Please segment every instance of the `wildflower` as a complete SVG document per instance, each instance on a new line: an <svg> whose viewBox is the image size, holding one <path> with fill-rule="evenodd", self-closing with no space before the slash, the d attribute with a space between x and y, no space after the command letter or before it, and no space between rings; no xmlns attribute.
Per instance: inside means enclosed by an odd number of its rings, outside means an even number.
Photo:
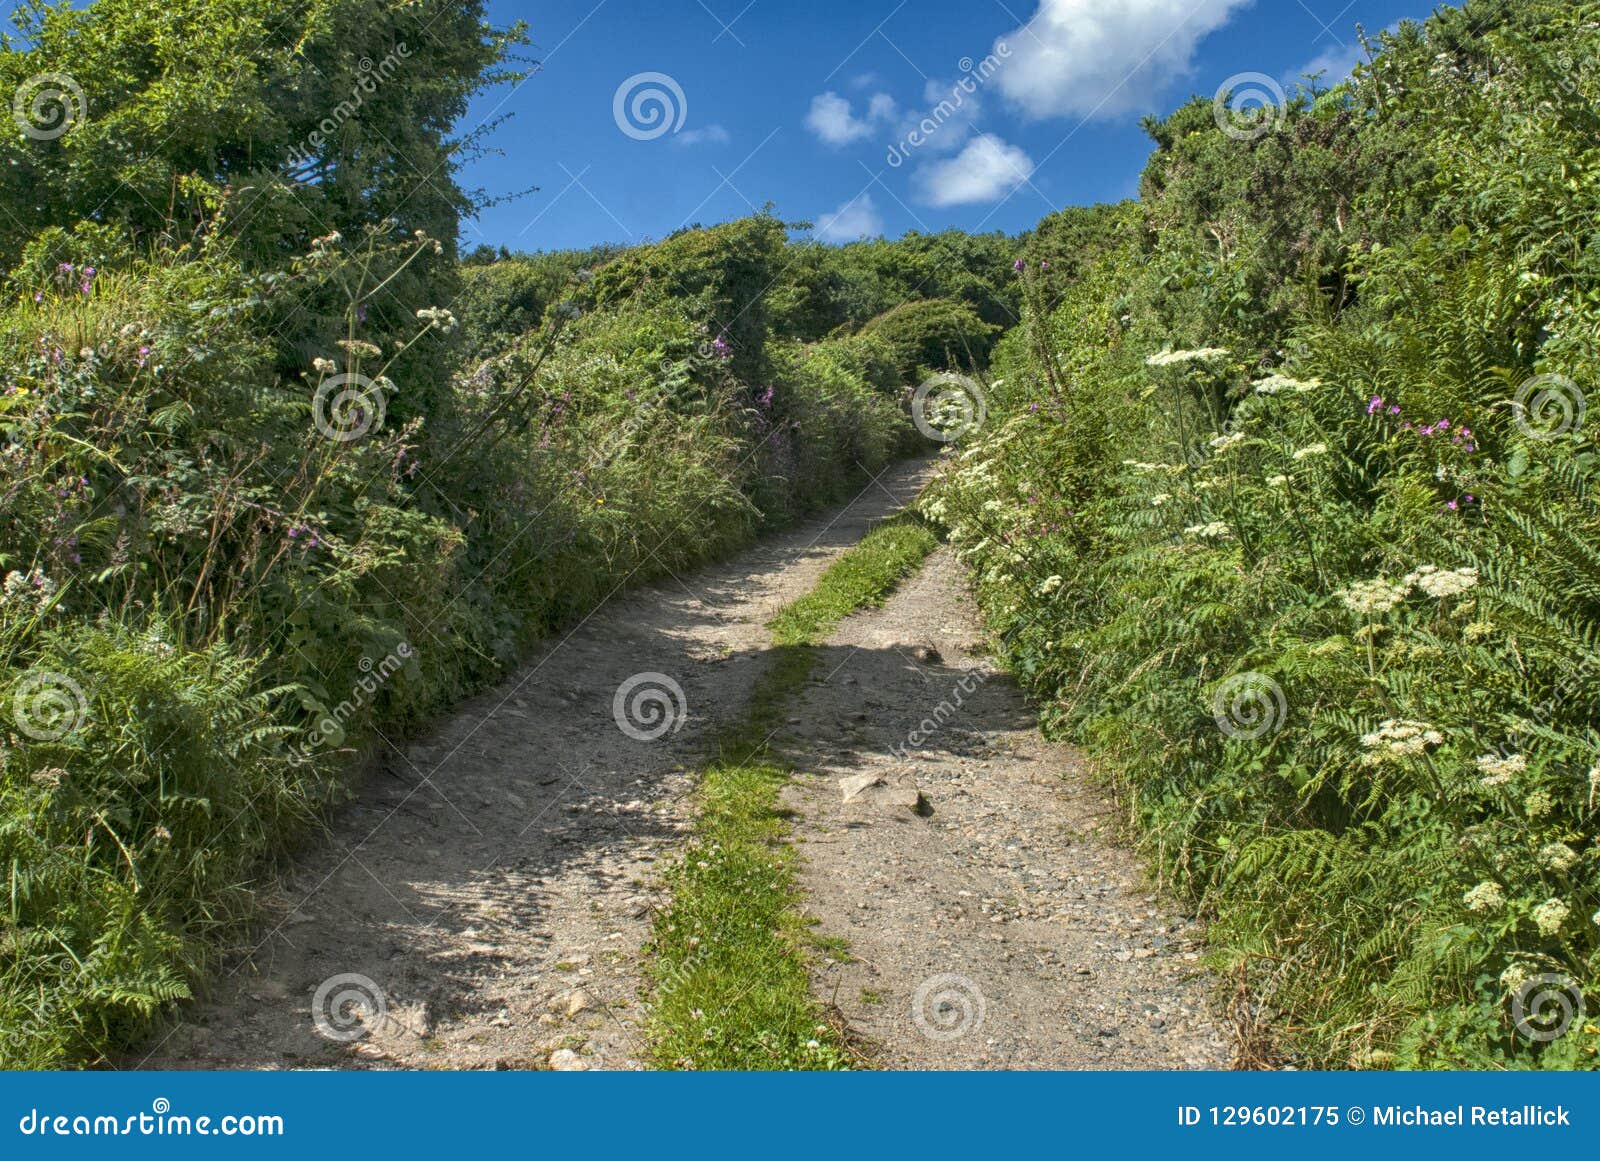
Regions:
<svg viewBox="0 0 1600 1161"><path fill-rule="evenodd" d="M55 582L41 571L34 570L24 574L15 570L7 574L0 588L0 607L28 605L40 613L48 606L57 589Z"/></svg>
<svg viewBox="0 0 1600 1161"><path fill-rule="evenodd" d="M1374 732L1363 736L1361 743L1369 752L1364 758L1364 765L1377 765L1391 757L1405 758L1425 755L1428 747L1442 744L1445 738L1438 730L1424 722L1405 720L1387 720Z"/></svg>
<svg viewBox="0 0 1600 1161"><path fill-rule="evenodd" d="M1211 440L1209 446L1218 453L1226 451L1246 439L1245 433L1240 432L1219 436Z"/></svg>
<svg viewBox="0 0 1600 1161"><path fill-rule="evenodd" d="M1570 909L1567 904L1558 898L1551 898L1534 909L1533 918L1543 936L1552 936L1557 934L1570 914Z"/></svg>
<svg viewBox="0 0 1600 1161"><path fill-rule="evenodd" d="M1479 583L1478 569L1470 568L1443 571L1432 565L1424 565L1405 578L1406 586L1420 588L1429 595L1441 600L1464 593Z"/></svg>
<svg viewBox="0 0 1600 1161"><path fill-rule="evenodd" d="M1514 992L1522 986L1533 974L1533 970L1528 964L1514 963L1506 968L1499 977L1500 984L1509 992Z"/></svg>
<svg viewBox="0 0 1600 1161"><path fill-rule="evenodd" d="M1194 525L1185 529L1186 533L1206 539L1223 539L1232 535L1231 528L1225 522L1214 521L1209 523Z"/></svg>
<svg viewBox="0 0 1600 1161"><path fill-rule="evenodd" d="M172 838L172 834L168 828L163 825L158 825L154 830L153 835L157 841L164 842L169 842Z"/></svg>
<svg viewBox="0 0 1600 1161"><path fill-rule="evenodd" d="M1159 493L1151 498L1151 504L1155 507L1161 507L1168 503L1171 499L1170 493Z"/></svg>
<svg viewBox="0 0 1600 1161"><path fill-rule="evenodd" d="M1290 479L1287 475L1279 474L1268 478L1265 483L1270 487L1274 487L1285 486L1289 483Z"/></svg>
<svg viewBox="0 0 1600 1161"><path fill-rule="evenodd" d="M444 333L449 333L455 330L458 324L456 319L452 312L443 308L424 308L416 311L416 317L431 328L436 329Z"/></svg>
<svg viewBox="0 0 1600 1161"><path fill-rule="evenodd" d="M1410 584L1394 584L1380 577L1373 580L1352 583L1340 596L1344 604L1353 611L1367 616L1382 615L1393 609L1410 594Z"/></svg>
<svg viewBox="0 0 1600 1161"><path fill-rule="evenodd" d="M337 368L336 364L331 360L322 357L318 357L313 360L313 369L320 374L327 375L335 374Z"/></svg>
<svg viewBox="0 0 1600 1161"><path fill-rule="evenodd" d="M1037 591L1037 595L1042 596L1047 596L1052 594L1060 588L1063 582L1063 578L1058 575L1052 575L1043 582L1039 587Z"/></svg>
<svg viewBox="0 0 1600 1161"><path fill-rule="evenodd" d="M1194 350L1165 350L1147 358L1146 365L1153 367L1163 367L1182 364L1190 362L1207 361L1225 357L1232 353L1228 350L1220 348L1202 348Z"/></svg>
<svg viewBox="0 0 1600 1161"><path fill-rule="evenodd" d="M1310 458L1328 454L1328 447L1326 443L1316 443L1293 452L1293 458L1297 461L1303 461Z"/></svg>
<svg viewBox="0 0 1600 1161"><path fill-rule="evenodd" d="M30 779L35 785L48 790L54 790L59 788L68 775L66 770L52 767L37 771L30 775Z"/></svg>
<svg viewBox="0 0 1600 1161"><path fill-rule="evenodd" d="M1548 792L1541 790L1536 790L1527 797L1524 804L1526 816L1532 819L1537 819L1550 813L1554 807L1553 797Z"/></svg>
<svg viewBox="0 0 1600 1161"><path fill-rule="evenodd" d="M1589 798L1588 805L1592 808L1600 794L1600 766L1595 766L1589 773Z"/></svg>
<svg viewBox="0 0 1600 1161"><path fill-rule="evenodd" d="M1013 271L1020 273L1026 269L1026 263L1024 259L1018 258L1013 265Z"/></svg>
<svg viewBox="0 0 1600 1161"><path fill-rule="evenodd" d="M1485 776L1480 779L1480 785L1487 788L1508 784L1518 775L1526 771L1527 765L1526 757L1517 753L1501 759L1492 754L1486 754L1476 759L1477 768Z"/></svg>
<svg viewBox="0 0 1600 1161"><path fill-rule="evenodd" d="M1368 416L1375 414L1386 407L1385 400L1380 396L1375 395L1370 399L1367 411Z"/></svg>
<svg viewBox="0 0 1600 1161"><path fill-rule="evenodd" d="M1313 390L1321 386L1321 381L1315 379L1302 381L1279 374L1274 375L1255 381L1253 385L1256 393L1260 395L1271 396L1290 390L1303 393Z"/></svg>
<svg viewBox="0 0 1600 1161"><path fill-rule="evenodd" d="M1542 847L1539 854L1539 860L1545 868L1558 872L1566 872L1579 861L1579 855L1566 844L1558 842L1551 842Z"/></svg>
<svg viewBox="0 0 1600 1161"><path fill-rule="evenodd" d="M1499 911L1504 905L1505 900L1503 891L1499 884L1492 882L1482 882L1464 894L1463 900L1469 910L1478 913L1490 913Z"/></svg>
<svg viewBox="0 0 1600 1161"><path fill-rule="evenodd" d="M374 358L381 356L382 352L380 348L374 344L359 340L340 340L337 344L349 354L359 358L363 357Z"/></svg>

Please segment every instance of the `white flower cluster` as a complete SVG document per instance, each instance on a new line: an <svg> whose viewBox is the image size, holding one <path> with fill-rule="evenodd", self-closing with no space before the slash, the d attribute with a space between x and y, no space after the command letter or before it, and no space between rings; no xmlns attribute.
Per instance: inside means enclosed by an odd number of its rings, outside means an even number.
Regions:
<svg viewBox="0 0 1600 1161"><path fill-rule="evenodd" d="M1242 442L1247 438L1243 432L1237 432L1216 437L1210 441L1210 447L1219 453L1226 451Z"/></svg>
<svg viewBox="0 0 1600 1161"><path fill-rule="evenodd" d="M1480 785L1490 788L1507 784L1527 769L1527 761L1525 756L1517 754L1502 758L1487 753L1476 760L1477 767L1484 776L1480 780Z"/></svg>
<svg viewBox="0 0 1600 1161"><path fill-rule="evenodd" d="M1163 367L1183 364L1191 362L1206 361L1226 357L1231 354L1230 350L1219 348L1203 348L1192 350L1164 350L1146 359L1147 365L1153 367Z"/></svg>
<svg viewBox="0 0 1600 1161"><path fill-rule="evenodd" d="M1373 580L1353 583L1339 595L1344 604L1354 612L1369 616L1385 614L1403 601L1410 592L1410 586L1397 584L1380 577Z"/></svg>
<svg viewBox="0 0 1600 1161"><path fill-rule="evenodd" d="M1263 379L1255 381L1253 385L1256 393L1262 395L1276 395L1284 391L1307 392L1315 390L1321 386L1321 381L1316 379L1301 381L1277 373Z"/></svg>
<svg viewBox="0 0 1600 1161"><path fill-rule="evenodd" d="M1363 758L1366 765L1375 765L1392 757L1404 758L1425 755L1428 747L1442 744L1445 738L1438 730L1423 722L1404 720L1389 720L1380 724L1376 732L1363 736L1360 743L1370 752Z"/></svg>
<svg viewBox="0 0 1600 1161"><path fill-rule="evenodd" d="M1303 461L1310 458L1325 455L1329 451L1327 444L1319 442L1297 450L1293 454L1293 458L1297 461Z"/></svg>
<svg viewBox="0 0 1600 1161"><path fill-rule="evenodd" d="M0 591L0 606L30 607L30 611L41 612L49 605L57 589L56 583L42 572L35 570L25 574L15 571L7 573Z"/></svg>
<svg viewBox="0 0 1600 1161"><path fill-rule="evenodd" d="M1232 531L1228 524L1218 521L1190 526L1185 530L1187 534L1198 536L1205 539L1223 539L1232 535Z"/></svg>
<svg viewBox="0 0 1600 1161"><path fill-rule="evenodd" d="M1541 848L1539 858L1542 865L1547 869L1558 872L1566 872L1579 861L1579 855L1568 845L1558 842L1551 842Z"/></svg>
<svg viewBox="0 0 1600 1161"><path fill-rule="evenodd" d="M458 324L457 320L450 310L442 308L425 308L417 311L416 316L418 320L427 324L431 327L445 333L449 333L455 330Z"/></svg>
<svg viewBox="0 0 1600 1161"><path fill-rule="evenodd" d="M1570 907L1559 898L1551 898L1534 909L1533 918L1542 935L1552 936L1558 933L1570 914Z"/></svg>
<svg viewBox="0 0 1600 1161"><path fill-rule="evenodd" d="M1037 589L1037 596L1048 596L1059 590L1063 582L1063 578L1058 575L1052 575L1045 580Z"/></svg>
<svg viewBox="0 0 1600 1161"><path fill-rule="evenodd" d="M1508 992L1515 993L1535 972L1530 965L1523 963L1513 963L1502 972L1499 978L1500 983Z"/></svg>
<svg viewBox="0 0 1600 1161"><path fill-rule="evenodd" d="M1464 894L1463 901L1469 910L1478 913L1490 913L1499 911L1504 905L1505 899L1503 891L1499 884L1492 882L1482 882Z"/></svg>
<svg viewBox="0 0 1600 1161"><path fill-rule="evenodd" d="M321 357L317 357L313 359L313 367L316 372L323 375L333 375L337 370L337 366L334 361Z"/></svg>
<svg viewBox="0 0 1600 1161"><path fill-rule="evenodd" d="M1442 599L1463 594L1480 583L1478 569L1470 568L1442 570L1433 565L1424 565L1406 577L1404 582L1408 589L1413 587L1422 589L1427 594L1437 599Z"/></svg>

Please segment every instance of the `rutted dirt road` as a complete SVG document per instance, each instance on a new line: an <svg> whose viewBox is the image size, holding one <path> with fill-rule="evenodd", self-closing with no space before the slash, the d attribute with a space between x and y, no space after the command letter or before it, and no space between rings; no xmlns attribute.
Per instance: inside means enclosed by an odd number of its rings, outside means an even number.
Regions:
<svg viewBox="0 0 1600 1161"><path fill-rule="evenodd" d="M802 881L821 934L847 939L850 952L819 967L816 985L856 1030L880 1045L883 1066L925 1069L1156 1069L1228 1067L1229 1055L1207 1012L1207 987L1199 969L1199 931L1153 896L1134 854L1109 842L1118 821L1073 748L1045 743L1018 688L988 661L960 565L946 547L880 609L849 618L835 635L820 680L809 689L792 757L806 771L788 791L806 864Z"/></svg>
<svg viewBox="0 0 1600 1161"><path fill-rule="evenodd" d="M896 466L846 508L758 546L729 564L643 588L613 600L556 640L504 685L468 704L429 736L390 749L357 797L278 891L272 918L182 1022L124 1063L141 1068L640 1068L646 1059L641 964L657 892L657 867L678 851L693 820L689 774L716 730L741 716L771 640L763 625L879 519L907 503L932 471L927 462ZM822 933L850 939L854 962L818 965L818 985L893 1067L1219 1067L1226 1057L1203 1012L1188 928L1148 899L1131 856L1109 846L1097 829L1107 807L1083 780L1073 752L1043 744L1018 693L974 655L979 636L953 561L942 552L883 609L846 621L818 671L829 678L796 706L787 749L806 775L793 791L811 909ZM612 699L630 677L663 674L681 686L688 713L679 730L646 742L618 729ZM933 809L929 817L883 802L882 786L843 806L838 777L911 771ZM891 751L938 706L970 663L985 675L974 696L904 762ZM962 1021L961 998L969 986L982 994L984 1022ZM954 976L925 991L917 1014L911 1004L926 979Z"/></svg>

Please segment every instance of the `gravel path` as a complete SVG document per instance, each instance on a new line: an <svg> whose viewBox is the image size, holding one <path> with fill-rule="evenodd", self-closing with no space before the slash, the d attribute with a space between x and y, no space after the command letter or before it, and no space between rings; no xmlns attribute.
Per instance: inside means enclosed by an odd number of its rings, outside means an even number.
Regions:
<svg viewBox="0 0 1600 1161"><path fill-rule="evenodd" d="M926 461L894 467L845 509L760 545L726 565L639 589L604 605L508 680L414 743L390 746L356 798L278 889L256 946L241 950L205 1000L186 1006L183 1021L124 1064L144 1068L640 1068L645 1058L641 961L658 895L658 867L679 852L692 822L690 774L716 730L741 716L771 644L764 622L814 585L821 572L875 522L906 504L932 473ZM847 938L851 952L818 966L817 984L890 1068L1153 1068L1226 1066L1226 1053L1205 1014L1192 928L1153 902L1133 857L1105 840L1110 811L1071 750L1044 744L1018 691L981 659L978 628L955 561L943 550L881 610L849 619L831 644L783 743L802 774L792 790L810 909L822 934ZM640 674L665 675L683 691L679 728L645 741L620 729L613 704L619 688ZM837 781L885 779L845 805ZM940 720L901 757L894 752L925 717Z"/></svg>
<svg viewBox="0 0 1600 1161"><path fill-rule="evenodd" d="M923 461L897 465L846 508L767 541L726 565L647 587L613 600L549 646L504 685L472 701L428 737L390 749L354 803L336 817L328 843L308 852L282 887L259 946L236 958L205 1002L187 1006L182 1024L124 1063L143 1068L637 1068L643 1057L640 959L649 932L656 867L679 849L691 821L688 775L718 727L741 715L771 639L763 625L785 604L811 589L822 571L875 522L913 498L932 469ZM624 681L643 672L667 675L681 687L687 710L680 729L649 742L627 736L614 719L613 698Z"/></svg>
<svg viewBox="0 0 1600 1161"><path fill-rule="evenodd" d="M1228 1053L1207 1009L1208 985L1198 969L1199 932L1155 899L1133 854L1109 841L1117 821L1105 795L1090 782L1078 752L1044 742L1018 689L983 657L982 634L957 561L943 548L883 608L850 618L838 631L787 745L791 760L811 773L788 790L806 866L802 879L819 934L847 939L849 952L821 965L816 984L854 1029L878 1045L882 1066L921 1069L1156 1069L1228 1067ZM848 803L844 794L876 780Z"/></svg>

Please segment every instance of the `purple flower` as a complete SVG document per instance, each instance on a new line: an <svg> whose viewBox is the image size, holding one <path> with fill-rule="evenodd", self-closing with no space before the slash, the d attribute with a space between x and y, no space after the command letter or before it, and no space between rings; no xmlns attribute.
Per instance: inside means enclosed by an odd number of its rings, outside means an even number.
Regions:
<svg viewBox="0 0 1600 1161"><path fill-rule="evenodd" d="M1369 402L1368 415L1374 414L1384 407L1384 400L1379 396L1374 395Z"/></svg>
<svg viewBox="0 0 1600 1161"><path fill-rule="evenodd" d="M1026 268L1026 261L1020 258L1015 261L1013 268L1015 272L1022 273Z"/></svg>

